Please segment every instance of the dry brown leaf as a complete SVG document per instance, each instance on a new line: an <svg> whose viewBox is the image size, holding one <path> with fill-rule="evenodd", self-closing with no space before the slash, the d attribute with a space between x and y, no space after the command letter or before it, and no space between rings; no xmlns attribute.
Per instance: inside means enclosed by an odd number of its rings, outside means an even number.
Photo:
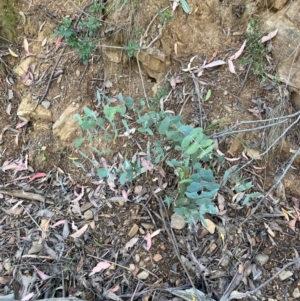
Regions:
<svg viewBox="0 0 300 301"><path fill-rule="evenodd" d="M228 151L227 152L233 157L235 157L238 151L241 146L241 143L240 143L242 140L244 135L243 133L239 133L233 140L233 141Z"/></svg>
<svg viewBox="0 0 300 301"><path fill-rule="evenodd" d="M41 237L38 241L33 241L32 243L32 247L29 249L28 254L32 254L39 253L43 248L42 241Z"/></svg>
<svg viewBox="0 0 300 301"><path fill-rule="evenodd" d="M158 235L162 230L163 229L159 229L157 230L152 233L151 234L151 238L152 238Z"/></svg>
<svg viewBox="0 0 300 301"><path fill-rule="evenodd" d="M80 259L78 264L76 268L76 271L79 273L82 269L85 257L83 255Z"/></svg>
<svg viewBox="0 0 300 301"><path fill-rule="evenodd" d="M239 192L235 194L232 198L232 202L236 202L237 203L244 197L245 193L246 192Z"/></svg>
<svg viewBox="0 0 300 301"><path fill-rule="evenodd" d="M217 245L214 243L212 243L209 247L209 254L213 253L217 248Z"/></svg>
<svg viewBox="0 0 300 301"><path fill-rule="evenodd" d="M131 249L137 242L139 238L135 237L133 238L126 243L125 248L127 251L130 247Z"/></svg>
<svg viewBox="0 0 300 301"><path fill-rule="evenodd" d="M12 277L10 276L2 276L4 277L0 277L0 284L7 285L5 284L9 283Z"/></svg>
<svg viewBox="0 0 300 301"><path fill-rule="evenodd" d="M104 291L103 295L105 298L115 301L123 301L123 299L122 299L115 294L115 293L110 290L109 290L105 292Z"/></svg>
<svg viewBox="0 0 300 301"><path fill-rule="evenodd" d="M246 147L245 151L246 155L252 159L259 160L261 160L262 159L260 155L260 151L256 149L247 149Z"/></svg>
<svg viewBox="0 0 300 301"><path fill-rule="evenodd" d="M103 262L100 262L94 267L92 271L89 275L90 276L95 274L96 273L101 272L101 271L106 269L110 267L111 264L105 261L101 261Z"/></svg>
<svg viewBox="0 0 300 301"><path fill-rule="evenodd" d="M87 229L89 225L87 224L85 225L80 229L76 232L69 236L73 238L77 238L80 237L83 233L84 235L84 233Z"/></svg>
<svg viewBox="0 0 300 301"><path fill-rule="evenodd" d="M225 199L223 195L222 197L222 195L218 193L218 206L220 211L223 211L225 208Z"/></svg>
<svg viewBox="0 0 300 301"><path fill-rule="evenodd" d="M45 250L48 255L56 260L58 260L58 257L55 251L48 246L46 242L45 241L43 245Z"/></svg>
<svg viewBox="0 0 300 301"><path fill-rule="evenodd" d="M209 232L210 234L214 234L216 226L215 223L214 223L210 220L209 219L205 219L206 226L203 222L202 224Z"/></svg>
<svg viewBox="0 0 300 301"><path fill-rule="evenodd" d="M114 288L109 289L110 291L115 292L119 290L120 288L120 286L118 284L113 287Z"/></svg>
<svg viewBox="0 0 300 301"><path fill-rule="evenodd" d="M267 231L269 234L270 235L273 237L275 237L275 234L269 226L264 222L264 225L267 230Z"/></svg>
<svg viewBox="0 0 300 301"><path fill-rule="evenodd" d="M131 238L137 234L139 229L138 225L136 224L134 224L130 230L128 234L129 237Z"/></svg>

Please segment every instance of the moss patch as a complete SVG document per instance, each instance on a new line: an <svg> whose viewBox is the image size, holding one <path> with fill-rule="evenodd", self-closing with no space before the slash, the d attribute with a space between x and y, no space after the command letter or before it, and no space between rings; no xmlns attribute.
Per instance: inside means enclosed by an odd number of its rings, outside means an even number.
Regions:
<svg viewBox="0 0 300 301"><path fill-rule="evenodd" d="M16 28L19 20L19 16L14 6L15 1L11 0L0 0L0 45L8 42L4 39L6 39L10 41L14 41L16 36Z"/></svg>

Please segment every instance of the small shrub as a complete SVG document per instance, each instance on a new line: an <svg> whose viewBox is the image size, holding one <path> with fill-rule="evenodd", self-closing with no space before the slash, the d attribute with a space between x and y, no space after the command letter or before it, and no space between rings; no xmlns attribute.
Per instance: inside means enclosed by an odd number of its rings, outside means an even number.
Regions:
<svg viewBox="0 0 300 301"><path fill-rule="evenodd" d="M83 64L87 65L89 60L90 55L92 54L93 50L96 45L97 41L95 34L100 27L101 27L101 23L93 16L88 16L87 19L83 20L78 23L78 28L76 29L72 27L72 21L67 18L62 19L60 27L53 34L58 37L64 37L68 46L74 47L78 53L81 60L82 60ZM90 8L91 12L98 12L102 9L96 0Z"/></svg>
<svg viewBox="0 0 300 301"><path fill-rule="evenodd" d="M175 17L170 9L167 9L163 11L159 11L158 14L161 18L161 20L163 24L167 24L167 23L175 18Z"/></svg>
<svg viewBox="0 0 300 301"><path fill-rule="evenodd" d="M127 54L129 58L133 57L134 53L142 48L137 44L133 41L131 39L128 43L128 45L124 46L123 49L127 51Z"/></svg>
<svg viewBox="0 0 300 301"><path fill-rule="evenodd" d="M261 195L256 193L245 194L252 186L252 182L245 182L230 175L235 174L236 167L226 171L220 182L215 179L216 173L210 164L217 159L220 163L224 162L224 158L216 155L214 141L206 136L201 127L195 127L182 123L182 116L175 116L167 112L154 110L148 111L143 100L136 105L131 97L124 97L121 93L117 97L117 104L105 95L97 91L97 99L102 108L103 115L101 116L96 112L84 106L83 117L76 113L74 117L78 122L84 133L75 143L78 149L83 143L87 144L91 149L101 155L92 145L94 140L101 136L109 141L116 140L120 135L128 136L136 130L128 126L126 114L130 110L136 118L137 130L140 134L153 136L150 150L133 154L125 157L121 154L119 163L109 166L99 167L99 163L92 160L84 153L79 151L82 156L97 167L97 173L100 178L116 179L121 187L142 175L153 170L160 164L165 164L173 170L178 179L177 186L177 199L173 194L165 195L165 201L168 207L174 206L174 211L184 216L189 224L194 223L200 220L204 222L205 213L215 214L217 210L214 200L220 188L229 181L234 191L239 194L239 201L243 199L243 204L247 204L252 198L256 198ZM79 167L85 168L77 162L73 162ZM106 124L110 124L109 131Z"/></svg>

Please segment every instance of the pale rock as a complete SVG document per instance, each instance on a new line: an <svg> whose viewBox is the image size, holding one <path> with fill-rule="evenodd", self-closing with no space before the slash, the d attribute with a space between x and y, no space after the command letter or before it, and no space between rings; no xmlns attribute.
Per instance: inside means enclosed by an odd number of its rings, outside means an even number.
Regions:
<svg viewBox="0 0 300 301"><path fill-rule="evenodd" d="M141 223L141 226L148 230L153 229L154 229L154 225L150 223Z"/></svg>
<svg viewBox="0 0 300 301"><path fill-rule="evenodd" d="M299 288L295 288L292 294L293 297L296 298L300 298L300 292Z"/></svg>
<svg viewBox="0 0 300 301"><path fill-rule="evenodd" d="M93 214L92 210L87 210L84 214L84 218L85 220L89 220L93 218Z"/></svg>
<svg viewBox="0 0 300 301"><path fill-rule="evenodd" d="M77 107L72 104L70 104L64 111L59 118L53 125L53 132L54 136L58 136L62 141L66 141L74 134L81 130L80 129L76 120L73 119L74 114L79 112L79 111L78 107ZM75 136L79 137L79 134Z"/></svg>
<svg viewBox="0 0 300 301"><path fill-rule="evenodd" d="M94 219L93 221L91 221L89 225L90 225L91 229L93 229L94 230L96 226L95 223Z"/></svg>
<svg viewBox="0 0 300 301"><path fill-rule="evenodd" d="M139 51L141 52L135 52L135 56L139 61L143 70L151 77L157 79L161 78L170 64L169 58L165 53L158 49L152 48L147 48L149 49Z"/></svg>
<svg viewBox="0 0 300 301"><path fill-rule="evenodd" d="M261 254L257 254L255 257L255 258L262 266L268 262L269 258L269 256L263 253L259 253Z"/></svg>
<svg viewBox="0 0 300 301"><path fill-rule="evenodd" d="M103 51L107 57L111 62L117 63L121 63L122 59L122 50L114 49L103 48Z"/></svg>
<svg viewBox="0 0 300 301"><path fill-rule="evenodd" d="M137 275L137 278L141 280L144 280L148 278L149 277L149 273L147 271L143 271Z"/></svg>
<svg viewBox="0 0 300 301"><path fill-rule="evenodd" d="M51 111L48 110L41 105L38 105L36 109L32 112L30 116L33 120L37 121L52 122L53 120Z"/></svg>
<svg viewBox="0 0 300 301"><path fill-rule="evenodd" d="M282 9L285 4L286 4L288 0L275 0L273 6L276 10L278 10Z"/></svg>
<svg viewBox="0 0 300 301"><path fill-rule="evenodd" d="M30 66L30 64L34 61L34 57L33 56L29 56L24 59L14 68L14 72L22 79L23 79Z"/></svg>
<svg viewBox="0 0 300 301"><path fill-rule="evenodd" d="M291 277L292 275L293 277L293 272L289 271L284 271L279 274L279 278L282 282L283 281Z"/></svg>
<svg viewBox="0 0 300 301"><path fill-rule="evenodd" d="M31 99L31 95L29 94L21 100L21 102L18 108L17 115L24 118L28 120L51 122L53 121L52 114L49 110L45 109L42 105L38 105L36 108L36 104L37 100L33 100Z"/></svg>
<svg viewBox="0 0 300 301"><path fill-rule="evenodd" d="M186 223L184 217L175 213L173 215L172 213L171 220L171 227L174 229L180 230L184 228Z"/></svg>
<svg viewBox="0 0 300 301"><path fill-rule="evenodd" d="M49 109L50 105L51 105L50 101L44 100L46 101L44 101L41 103L42 105L45 109Z"/></svg>
<svg viewBox="0 0 300 301"><path fill-rule="evenodd" d="M222 257L222 261L221 259L220 265L224 268L228 266L230 262L231 258L228 254L226 254Z"/></svg>
<svg viewBox="0 0 300 301"><path fill-rule="evenodd" d="M29 120L31 119L31 115L32 113L35 109L35 104L33 100L31 99L31 95L29 94L22 99L20 104L18 108L17 115L26 119Z"/></svg>

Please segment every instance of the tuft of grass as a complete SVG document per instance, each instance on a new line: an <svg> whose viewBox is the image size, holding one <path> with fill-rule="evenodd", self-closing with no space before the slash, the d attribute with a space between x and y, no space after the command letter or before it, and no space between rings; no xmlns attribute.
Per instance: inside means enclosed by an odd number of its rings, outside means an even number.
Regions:
<svg viewBox="0 0 300 301"><path fill-rule="evenodd" d="M241 59L241 63L244 64L250 64L255 75L259 75L262 76L266 66L264 62L264 58L265 46L264 44L260 42L261 34L262 34L260 20L255 18L251 19L250 20L246 31L247 45L247 57L243 59Z"/></svg>
<svg viewBox="0 0 300 301"><path fill-rule="evenodd" d="M14 41L16 36L16 28L18 24L19 20L19 16L14 6L14 1L10 0L0 0L0 45L2 44L6 44L7 40L12 41Z"/></svg>

